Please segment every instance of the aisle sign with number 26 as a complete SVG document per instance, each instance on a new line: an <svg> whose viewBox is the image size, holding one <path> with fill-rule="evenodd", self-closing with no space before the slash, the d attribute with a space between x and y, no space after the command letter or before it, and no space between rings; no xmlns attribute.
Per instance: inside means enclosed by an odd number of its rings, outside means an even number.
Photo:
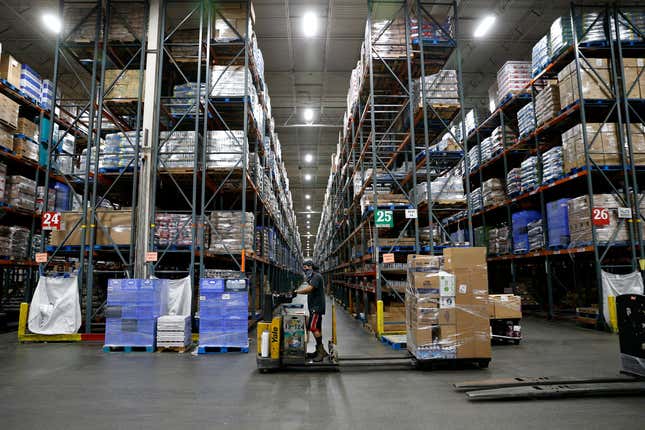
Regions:
<svg viewBox="0 0 645 430"><path fill-rule="evenodd" d="M609 216L609 212L607 208L592 208L592 220L594 225L599 226L605 226L610 224Z"/></svg>

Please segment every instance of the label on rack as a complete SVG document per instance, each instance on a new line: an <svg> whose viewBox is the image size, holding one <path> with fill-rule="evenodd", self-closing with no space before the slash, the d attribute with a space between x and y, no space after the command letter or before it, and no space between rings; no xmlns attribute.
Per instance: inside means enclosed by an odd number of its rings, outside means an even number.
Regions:
<svg viewBox="0 0 645 430"><path fill-rule="evenodd" d="M393 228L393 210L387 210L377 209L375 213L375 226L378 228Z"/></svg>
<svg viewBox="0 0 645 430"><path fill-rule="evenodd" d="M594 225L599 226L605 226L610 224L609 216L609 212L607 208L592 208L592 221Z"/></svg>
<svg viewBox="0 0 645 430"><path fill-rule="evenodd" d="M145 257L145 261L148 262L156 262L158 259L158 253L156 252L146 252Z"/></svg>
<svg viewBox="0 0 645 430"><path fill-rule="evenodd" d="M618 210L618 218L621 219L631 219L632 217L632 212L631 208L627 207L619 207Z"/></svg>
<svg viewBox="0 0 645 430"><path fill-rule="evenodd" d="M406 209L405 212L405 218L408 219L416 219L418 216L417 209Z"/></svg>
<svg viewBox="0 0 645 430"><path fill-rule="evenodd" d="M394 254L392 253L387 253L382 255L383 257L383 263L394 263L395 259Z"/></svg>
<svg viewBox="0 0 645 430"><path fill-rule="evenodd" d="M48 259L48 254L45 252L41 253L35 253L35 259L36 263L47 263Z"/></svg>
<svg viewBox="0 0 645 430"><path fill-rule="evenodd" d="M41 226L43 230L50 230L61 231L61 214L58 212L46 212L42 214L41 222Z"/></svg>

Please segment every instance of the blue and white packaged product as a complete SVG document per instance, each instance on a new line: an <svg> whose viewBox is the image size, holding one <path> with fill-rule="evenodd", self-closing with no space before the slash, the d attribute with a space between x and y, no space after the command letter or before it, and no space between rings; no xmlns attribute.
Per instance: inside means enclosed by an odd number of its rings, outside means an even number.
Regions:
<svg viewBox="0 0 645 430"><path fill-rule="evenodd" d="M511 197L518 196L521 192L521 168L518 167L511 169L507 175L506 182L506 188L507 194Z"/></svg>
<svg viewBox="0 0 645 430"><path fill-rule="evenodd" d="M520 137L524 137L536 129L536 120L534 114L533 103L528 103L518 111L517 116Z"/></svg>
<svg viewBox="0 0 645 430"><path fill-rule="evenodd" d="M543 224L541 219L540 219L527 223L529 251L533 251L541 249L544 247L544 243Z"/></svg>
<svg viewBox="0 0 645 430"><path fill-rule="evenodd" d="M31 98L39 102L41 98L41 87L42 85L40 76L32 69L27 65L23 63L21 66L20 83L20 87L21 91Z"/></svg>
<svg viewBox="0 0 645 430"><path fill-rule="evenodd" d="M521 192L524 193L532 190L536 188L540 185L539 169L538 156L532 156L524 160L521 164Z"/></svg>
<svg viewBox="0 0 645 430"><path fill-rule="evenodd" d="M199 304L199 347L227 347L248 348L248 281L244 279L216 279L204 279L200 280Z"/></svg>
<svg viewBox="0 0 645 430"><path fill-rule="evenodd" d="M513 253L524 253L529 251L530 247L529 243L528 224L538 220L541 218L540 212L532 210L527 210L521 211L512 214L512 226L513 248Z"/></svg>
<svg viewBox="0 0 645 430"><path fill-rule="evenodd" d="M532 48L532 77L534 77L542 71L548 64L550 60L549 50L550 40L549 33L540 39Z"/></svg>
<svg viewBox="0 0 645 430"><path fill-rule="evenodd" d="M40 97L40 103L42 107L46 110L51 110L53 106L54 102L54 93L53 82L46 79L42 81Z"/></svg>
<svg viewBox="0 0 645 430"><path fill-rule="evenodd" d="M563 174L563 161L562 146L556 146L547 151L542 154L542 182L545 183L560 178Z"/></svg>

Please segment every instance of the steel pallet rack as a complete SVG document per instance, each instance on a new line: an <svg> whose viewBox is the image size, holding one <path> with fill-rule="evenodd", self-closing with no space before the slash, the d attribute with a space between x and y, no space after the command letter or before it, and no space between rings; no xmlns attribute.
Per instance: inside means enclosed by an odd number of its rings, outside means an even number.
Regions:
<svg viewBox="0 0 645 430"><path fill-rule="evenodd" d="M623 64L624 58L644 58L645 49L645 30L642 19L633 19L645 12L644 6L619 6L585 7L573 4L568 18L573 30L573 44L555 54L549 63L531 79L522 93L513 95L500 106L470 136L478 146L483 136L488 136L493 126L509 124L515 129L517 123L513 116L522 104L533 103L533 119L537 123L535 104L540 80L557 78L558 73L571 62L575 63L575 84L578 94L583 94L583 72L597 80L608 96L603 100L581 98L560 111L555 117L538 126L529 134L512 141L506 137L503 151L469 173L475 183L503 174L505 180L510 167L515 167L530 154L540 157L541 153L560 144L560 134L577 124L582 124L582 137L584 149L584 164L552 181L540 184L534 189L506 198L503 202L486 207L472 214L474 226L482 227L485 233L501 217L511 226L511 210L531 208L541 212L545 248L517 254L489 255L489 265L503 270L491 270L491 286L513 285L528 277L544 281L545 287L540 293L547 305L548 318L558 315L557 305L563 301L562 292L573 291L583 297L577 299L577 306L598 305L598 327L606 327L603 317L602 270L619 273L639 270L638 262L643 260L642 233L642 196L638 188L643 179L643 170L632 142L643 137L642 129L632 128L629 124L644 124L645 112L642 100L627 97L635 86L627 78ZM615 195L622 207L631 208L632 219L619 219L616 229L606 241L599 241L596 225L591 224L592 240L588 243L574 243L565 248L548 249L546 202L565 197L589 196L589 218L593 218L593 195L600 192ZM587 124L616 124L619 164L604 165L594 160L593 155L599 134L588 132ZM592 61L596 58L608 60L608 78L602 78ZM462 217L446 221L447 228L453 229L466 219ZM618 230L626 226L628 240L617 240ZM590 41L587 34L602 32L605 37ZM642 70L637 76L636 81L642 77Z"/></svg>
<svg viewBox="0 0 645 430"><path fill-rule="evenodd" d="M456 135L464 132L464 99L461 83L461 59L457 34L459 22L456 2L388 1L369 1L364 48L356 76L360 76L355 103L348 103L347 120L339 139L339 149L330 175L320 227L317 235L314 256L322 265L335 296L341 303L366 319L374 313L369 304L377 305L377 313L383 313L382 300L403 301L405 270L384 266L381 253L394 255L394 263L405 263L410 253L441 253L444 246L453 241L445 235L439 219L464 209L465 205L445 205L430 198L423 201L417 182L426 181L426 195L432 196L431 182L468 158L463 148L450 151L430 151L431 147L446 133L455 140ZM426 95L430 90L426 78L441 71L450 60L456 72L458 91L458 105L434 105L426 102ZM389 201L383 201L383 194L378 194L379 187L390 187L397 196L388 196ZM392 217L391 228L380 228L375 226L382 216ZM450 123L460 115L462 129L458 131ZM389 282L397 280L398 287L388 287ZM416 215L405 216L406 210L412 210ZM386 331L399 331L374 329L379 335ZM423 228L430 232L422 236Z"/></svg>

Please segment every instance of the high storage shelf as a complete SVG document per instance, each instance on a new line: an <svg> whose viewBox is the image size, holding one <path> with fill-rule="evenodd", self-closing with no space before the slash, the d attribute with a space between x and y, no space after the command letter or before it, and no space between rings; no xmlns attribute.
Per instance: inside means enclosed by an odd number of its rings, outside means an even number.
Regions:
<svg viewBox="0 0 645 430"><path fill-rule="evenodd" d="M455 5L451 3L408 1L393 2L369 1L364 45L359 63L352 75L348 97L348 108L328 181L320 225L317 236L314 257L321 265L334 295L345 306L373 323L377 300L383 300L386 305L400 306L404 296L405 270L383 263L381 254L393 254L395 263L406 263L408 254L421 253L439 254L448 243L439 240L439 220L463 210L466 206L464 200L438 201L425 199L422 194L432 195L431 182L450 173L465 158L465 151L456 143L442 151L433 146L448 135L455 141L455 135L461 133L450 127L453 119L461 117L463 125L463 92L461 86L461 63L458 40L458 17ZM448 78L450 97L437 95L438 87L433 77L444 69L452 69L436 81ZM376 212L382 210L392 211L392 227L375 227ZM404 321L386 321L386 331L391 331L389 324L400 326ZM417 217L406 218L406 210L416 210ZM390 190L384 194L372 192L385 188Z"/></svg>
<svg viewBox="0 0 645 430"><path fill-rule="evenodd" d="M292 285L299 276L301 248L279 142L273 129L269 95L264 81L262 60L253 31L254 15L251 2L241 1L164 2L160 19L160 64L156 85L152 129L144 131L144 97L149 6L146 1L60 2L60 14L65 17L65 29L56 44L54 87L64 73L76 77L76 91L69 91L69 81L56 99L58 130L50 130L43 170L47 177L69 185L77 201L63 232L43 233L42 251L48 252L48 261L37 269L42 273L78 272L82 294L85 332L101 330L107 278L134 277L137 250L157 253L148 263L150 274L165 278L191 277L195 304L198 297L199 279L223 270L243 271L250 280L250 316L257 319L257 310L272 306L270 288L274 285ZM241 241L237 248L209 249L209 231L216 231L209 218L212 211L235 211L243 220L216 236L220 243L224 234ZM208 162L215 133L228 133L245 142L229 155L224 167L211 167ZM217 90L234 79L212 79L214 66L220 66L222 75L235 68L243 78L241 94L220 96ZM281 255L266 254L256 246L256 227L274 232L271 240L281 248ZM160 214L177 215L166 242L154 239ZM149 189L141 190L143 151L151 151L153 180ZM136 222L137 206L147 201L153 206L149 222ZM60 151L63 134L76 135L73 151ZM150 243L137 243L137 229L149 229ZM193 92L176 96L176 85L192 86ZM116 146L106 146L106 137L121 133ZM66 156L73 167L59 172L60 160ZM180 149L169 149L168 142L182 137ZM178 168L168 160L184 159ZM184 241L180 246L175 243L182 234ZM27 289L24 299L31 298Z"/></svg>
<svg viewBox="0 0 645 430"><path fill-rule="evenodd" d="M511 287L520 292L536 296L539 307L547 311L549 317L566 314L578 307L599 305L599 326L603 326L602 315L602 271L621 273L639 270L639 260L643 261L643 241L641 225L643 221L641 189L645 175L645 167L634 152L633 142L643 138L643 133L629 125L645 123L645 100L627 97L631 83L624 66L626 59L645 58L645 30L642 17L645 11L642 6L597 8L572 6L569 20L586 24L573 26L574 43L553 57L530 81L522 92L510 95L467 136L466 148L478 148L481 160L481 143L499 125L504 131L504 146L501 151L466 175L474 188L492 178L499 178L505 182L509 171L531 156L540 156L546 151L561 144L560 135L578 124L582 124L584 145L584 163L559 177L513 196L506 196L503 201L469 213L461 213L443 220L445 228L451 231L466 229L471 217L473 228L483 228L484 241L471 231L470 239L477 245L488 246L488 230L503 225L512 227L512 213L531 208L541 213L544 247L526 252L498 254L488 253L492 292ZM567 246L548 247L546 203L563 198L571 198L586 195L591 197L600 193L609 193L617 196L622 206L632 209L632 218L620 221L616 229L628 225L628 239L612 237L602 241L597 239L597 227L592 223L592 240L587 243L571 243ZM533 104L533 120L537 122L536 96L541 90L540 81L558 79L558 73L573 61L575 85L586 75L606 86L609 95L604 99L590 99L583 97L563 107L556 115L527 134L515 139L507 134L507 128L518 134L517 111L527 104ZM615 124L619 141L620 164L605 165L592 160L595 136L586 130L589 123ZM601 79L602 73L596 69L595 59L607 60L609 80ZM585 37L589 32L604 33L602 40L587 41ZM628 31L637 37L626 37Z"/></svg>

